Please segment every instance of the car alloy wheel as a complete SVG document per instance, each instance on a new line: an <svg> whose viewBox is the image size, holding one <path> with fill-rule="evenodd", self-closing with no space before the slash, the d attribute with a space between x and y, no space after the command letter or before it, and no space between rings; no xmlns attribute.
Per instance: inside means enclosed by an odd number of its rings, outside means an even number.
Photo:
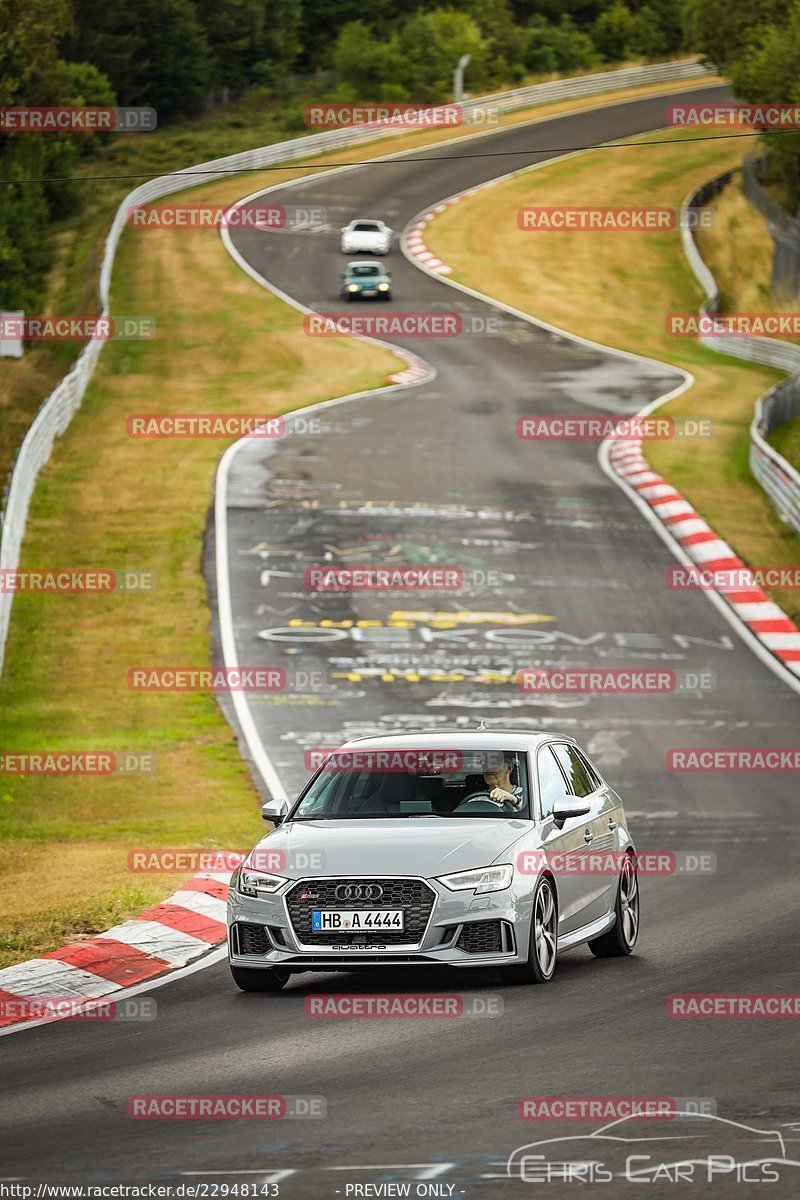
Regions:
<svg viewBox="0 0 800 1200"><path fill-rule="evenodd" d="M557 898L552 880L544 876L539 882L533 899L528 958L527 962L503 968L502 974L505 981L514 984L539 984L549 982L554 973L557 959Z"/></svg>
<svg viewBox="0 0 800 1200"><path fill-rule="evenodd" d="M620 875L615 906L615 922L613 927L600 937L588 943L593 954L598 957L622 957L630 954L638 937L640 918L639 891L636 861L633 854L629 853L625 856Z"/></svg>
<svg viewBox="0 0 800 1200"><path fill-rule="evenodd" d="M534 925L533 944L537 962L543 976L549 979L554 972L556 960L556 906L550 882L545 879L541 883L536 895L534 906Z"/></svg>
<svg viewBox="0 0 800 1200"><path fill-rule="evenodd" d="M619 891L622 933L628 945L632 947L637 939L639 923L639 899L638 880L633 859L628 855L623 866Z"/></svg>

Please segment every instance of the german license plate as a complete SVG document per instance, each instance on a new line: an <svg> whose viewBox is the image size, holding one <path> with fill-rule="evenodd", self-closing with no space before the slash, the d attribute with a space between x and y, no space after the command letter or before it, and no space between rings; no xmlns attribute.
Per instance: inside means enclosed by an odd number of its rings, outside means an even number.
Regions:
<svg viewBox="0 0 800 1200"><path fill-rule="evenodd" d="M340 910L312 910L312 932L343 931L374 931L389 930L402 931L404 927L404 910Z"/></svg>

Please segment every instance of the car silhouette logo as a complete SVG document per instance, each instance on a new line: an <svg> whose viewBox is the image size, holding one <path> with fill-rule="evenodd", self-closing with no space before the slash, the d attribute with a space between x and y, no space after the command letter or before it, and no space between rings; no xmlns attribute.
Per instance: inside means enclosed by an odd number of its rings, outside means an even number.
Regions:
<svg viewBox="0 0 800 1200"><path fill-rule="evenodd" d="M345 901L365 900L374 901L381 899L383 895L383 887L378 884L341 884L337 886L334 893L336 900Z"/></svg>

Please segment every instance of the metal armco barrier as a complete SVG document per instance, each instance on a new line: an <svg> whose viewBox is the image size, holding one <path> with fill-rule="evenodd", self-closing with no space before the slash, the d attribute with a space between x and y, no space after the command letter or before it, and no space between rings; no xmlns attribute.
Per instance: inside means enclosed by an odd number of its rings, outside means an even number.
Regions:
<svg viewBox="0 0 800 1200"><path fill-rule="evenodd" d="M217 180L224 174L289 163L374 140L405 135L409 127L372 125L331 130L270 145L211 161L148 181L131 191L119 204L106 241L99 281L100 315L108 316L110 279L118 244L125 226L128 209L186 189ZM56 438L63 434L80 405L104 342L97 339L88 342L70 372L44 401L20 447L4 498L0 539L0 570L14 570L19 566L21 546L34 487L41 468L48 461ZM463 103L465 117L472 116L476 127L482 123L481 114L488 110L509 112L562 99L579 98L650 83L687 81L708 76L709 71L695 60L683 60L554 81L485 96ZM1 673L14 592L0 593L0 671Z"/></svg>
<svg viewBox="0 0 800 1200"><path fill-rule="evenodd" d="M774 299L781 297L796 297L800 291L800 220L790 216L762 185L759 176L768 163L768 157L759 158L752 154L745 157L742 167L742 189L746 197L765 217L775 248L771 281L771 292Z"/></svg>
<svg viewBox="0 0 800 1200"><path fill-rule="evenodd" d="M774 367L787 372L793 377L778 384L757 402L754 417L750 427L749 463L752 474L770 497L782 519L800 533L800 474L765 439L780 422L800 413L800 346L767 338L751 336L728 336L700 335L699 340L709 348L726 355ZM684 215L682 222L683 247L691 268L708 297L699 310L702 314L715 315L720 309L718 284L699 252L689 222ZM683 205L683 213L692 208L702 208L726 186L737 172L730 171L703 185L690 195Z"/></svg>

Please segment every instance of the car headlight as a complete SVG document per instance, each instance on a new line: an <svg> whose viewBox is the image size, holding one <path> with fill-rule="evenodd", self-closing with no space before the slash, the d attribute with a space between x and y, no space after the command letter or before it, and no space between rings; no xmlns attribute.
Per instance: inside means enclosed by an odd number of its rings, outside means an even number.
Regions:
<svg viewBox="0 0 800 1200"><path fill-rule="evenodd" d="M390 285L387 283L382 283L378 285L378 290L381 291L388 291Z"/></svg>
<svg viewBox="0 0 800 1200"><path fill-rule="evenodd" d="M358 285L350 283L352 284L347 285L347 292L356 292L359 290Z"/></svg>
<svg viewBox="0 0 800 1200"><path fill-rule="evenodd" d="M236 889L239 893L252 897L273 894L287 881L284 877L253 870L242 867L236 884Z"/></svg>
<svg viewBox="0 0 800 1200"><path fill-rule="evenodd" d="M504 864L438 877L438 881L453 891L474 890L477 895L502 890L510 886L513 878L513 866L509 864Z"/></svg>

